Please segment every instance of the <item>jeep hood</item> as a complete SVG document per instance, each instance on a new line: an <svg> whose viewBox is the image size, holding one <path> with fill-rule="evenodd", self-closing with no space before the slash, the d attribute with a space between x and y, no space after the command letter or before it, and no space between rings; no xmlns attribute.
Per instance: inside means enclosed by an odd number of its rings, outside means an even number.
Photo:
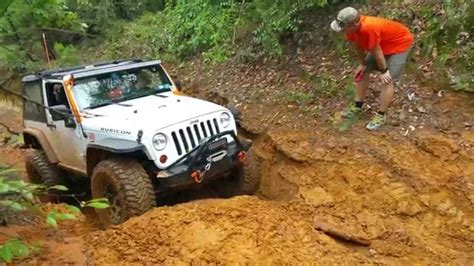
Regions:
<svg viewBox="0 0 474 266"><path fill-rule="evenodd" d="M152 95L94 109L88 111L89 114L93 114L98 116L91 116L86 114L87 118L83 120L84 127L89 130L97 131L104 127L110 128L116 130L125 130L129 131L148 130L156 131L175 124L211 113L216 112L226 111L227 109L219 105L191 97L182 96L178 96L171 93L163 93L158 96Z"/></svg>

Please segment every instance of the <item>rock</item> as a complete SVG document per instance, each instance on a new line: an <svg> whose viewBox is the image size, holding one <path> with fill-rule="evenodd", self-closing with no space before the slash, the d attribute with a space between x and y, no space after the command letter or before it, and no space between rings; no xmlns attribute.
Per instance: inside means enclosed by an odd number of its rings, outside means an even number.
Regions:
<svg viewBox="0 0 474 266"><path fill-rule="evenodd" d="M426 206L429 207L430 205L430 199L429 195L421 195L420 198L421 202Z"/></svg>
<svg viewBox="0 0 474 266"><path fill-rule="evenodd" d="M463 139L468 141L474 143L474 132L472 131L466 131L464 132L463 132L461 136L462 136Z"/></svg>
<svg viewBox="0 0 474 266"><path fill-rule="evenodd" d="M422 211L422 207L417 203L410 204L410 203L406 201L401 201L403 202L399 202L398 207L398 213L402 215L410 216L414 216L418 214Z"/></svg>
<svg viewBox="0 0 474 266"><path fill-rule="evenodd" d="M442 214L446 215L455 216L457 212L457 209L452 202L448 199L444 200L444 201L437 205L436 210L437 210Z"/></svg>
<svg viewBox="0 0 474 266"><path fill-rule="evenodd" d="M375 256L377 253L377 251L373 249L369 249L369 254L373 256Z"/></svg>
<svg viewBox="0 0 474 266"><path fill-rule="evenodd" d="M418 132L416 139L416 144L418 147L426 152L430 153L444 161L448 160L453 159L453 153L459 152L459 147L458 143L454 140L440 135L436 135L425 132Z"/></svg>
<svg viewBox="0 0 474 266"><path fill-rule="evenodd" d="M326 192L322 187L315 187L315 188L301 192L301 194L304 199L306 203L312 205L316 207L320 206L327 205L331 206L334 205L334 201L331 195Z"/></svg>
<svg viewBox="0 0 474 266"><path fill-rule="evenodd" d="M426 109L421 106L419 106L418 108L417 106L417 111L421 113L426 113Z"/></svg>
<svg viewBox="0 0 474 266"><path fill-rule="evenodd" d="M401 121L404 121L406 118L406 114L403 110L399 115L398 119Z"/></svg>

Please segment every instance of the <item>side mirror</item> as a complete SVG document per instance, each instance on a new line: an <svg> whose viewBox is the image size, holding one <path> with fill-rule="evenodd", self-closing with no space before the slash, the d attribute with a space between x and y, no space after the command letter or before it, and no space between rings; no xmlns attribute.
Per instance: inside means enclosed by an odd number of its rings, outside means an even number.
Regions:
<svg viewBox="0 0 474 266"><path fill-rule="evenodd" d="M72 115L72 113L70 109L65 105L56 105L58 106L54 106L50 107L50 112L53 121L57 121L64 120L70 117L69 115Z"/></svg>

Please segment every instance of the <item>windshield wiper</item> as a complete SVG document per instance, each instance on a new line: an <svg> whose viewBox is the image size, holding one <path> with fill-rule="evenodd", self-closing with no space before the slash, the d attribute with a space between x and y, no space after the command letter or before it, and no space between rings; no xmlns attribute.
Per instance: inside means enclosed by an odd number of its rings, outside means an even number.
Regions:
<svg viewBox="0 0 474 266"><path fill-rule="evenodd" d="M131 104L127 104L119 102L108 102L104 103L92 106L85 108L84 109L84 110L93 109L106 106L109 105L117 105L126 107L130 107L132 106Z"/></svg>

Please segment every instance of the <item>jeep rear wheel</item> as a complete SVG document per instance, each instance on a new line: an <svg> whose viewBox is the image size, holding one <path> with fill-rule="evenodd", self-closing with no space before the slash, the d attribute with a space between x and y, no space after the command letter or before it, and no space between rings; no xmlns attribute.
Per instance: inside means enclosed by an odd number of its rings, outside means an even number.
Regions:
<svg viewBox="0 0 474 266"><path fill-rule="evenodd" d="M156 200L152 183L147 173L138 162L134 161L119 159L110 159L100 162L95 168L92 177L92 182L91 189L93 198L108 198L110 207L106 209L95 209L100 221L103 225L118 224L122 223L132 216L139 216L155 206Z"/></svg>
<svg viewBox="0 0 474 266"><path fill-rule="evenodd" d="M49 161L44 151L42 150L31 149L27 153L25 160L25 165L27 173L28 178L31 183L45 185L43 186L49 187L57 185L64 185L64 180L61 174L61 170L57 168L57 166L49 162ZM45 197L41 197L41 200L46 201L58 201L58 197L53 195ZM52 190L54 191L48 191L56 194L61 194L61 191Z"/></svg>

